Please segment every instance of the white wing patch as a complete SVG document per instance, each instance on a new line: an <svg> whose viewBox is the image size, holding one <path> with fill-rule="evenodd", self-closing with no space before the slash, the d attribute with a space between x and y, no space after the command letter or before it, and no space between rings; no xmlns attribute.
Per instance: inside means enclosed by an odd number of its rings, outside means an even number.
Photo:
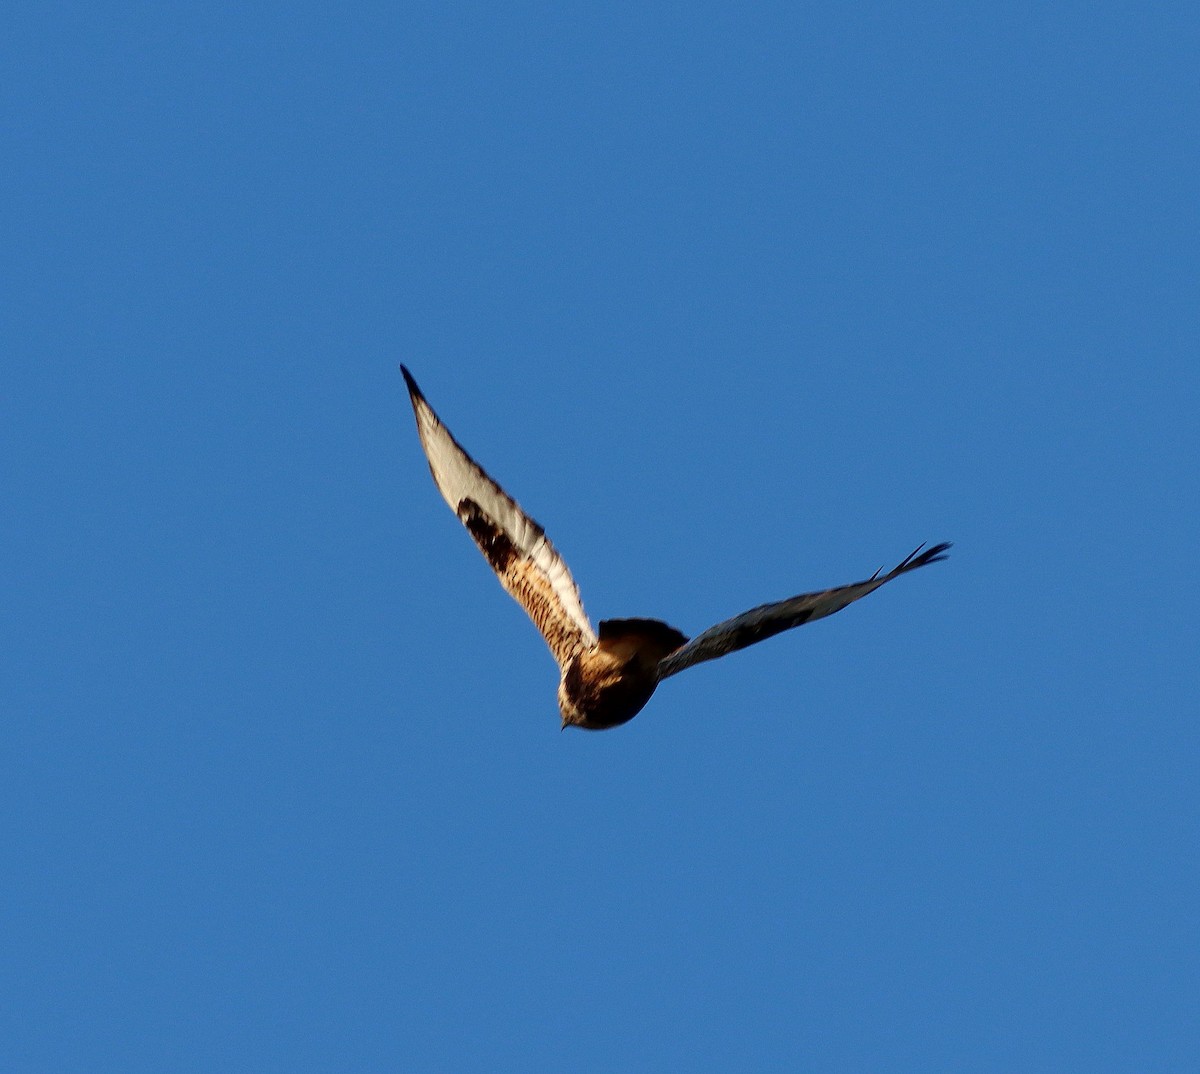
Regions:
<svg viewBox="0 0 1200 1074"><path fill-rule="evenodd" d="M435 483L446 502L465 525L509 593L522 605L546 640L560 666L578 651L596 644L596 636L584 610L576 584L565 563L540 527L461 447L424 398L408 370L401 366L410 396L421 441Z"/></svg>

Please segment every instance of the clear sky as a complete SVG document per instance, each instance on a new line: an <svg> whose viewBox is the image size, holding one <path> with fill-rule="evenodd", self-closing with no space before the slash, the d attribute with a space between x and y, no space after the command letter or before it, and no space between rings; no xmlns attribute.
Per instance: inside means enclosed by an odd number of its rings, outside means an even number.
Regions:
<svg viewBox="0 0 1200 1074"><path fill-rule="evenodd" d="M0 1068L7 1072L447 1071L1190 1072L1200 1051L1200 734L1197 729L1200 334L1200 16L1194 4L322 4L17 3L4 14L2 214L0 750ZM591 618L650 615L692 634L753 604L864 577L925 541L954 540L952 556L821 622L670 680L631 724L604 734L559 733L552 658L432 487L397 367L403 360L457 436L542 524L573 568Z"/></svg>

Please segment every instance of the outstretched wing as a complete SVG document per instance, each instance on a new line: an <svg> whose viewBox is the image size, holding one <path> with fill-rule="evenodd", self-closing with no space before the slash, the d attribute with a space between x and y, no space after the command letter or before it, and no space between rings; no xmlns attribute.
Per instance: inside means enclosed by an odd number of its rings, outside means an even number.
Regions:
<svg viewBox="0 0 1200 1074"><path fill-rule="evenodd" d="M593 646L597 638L582 606L578 590L568 568L542 530L461 447L428 404L408 370L401 366L415 415L419 435L436 486L472 536L507 591L520 603L543 635L560 667L582 648Z"/></svg>
<svg viewBox="0 0 1200 1074"><path fill-rule="evenodd" d="M831 615L902 574L945 558L949 543L941 543L922 552L923 544L889 573L860 582L823 591L796 596L782 601L759 606L706 630L659 662L658 673L660 680L675 674L695 664L722 656L813 620Z"/></svg>

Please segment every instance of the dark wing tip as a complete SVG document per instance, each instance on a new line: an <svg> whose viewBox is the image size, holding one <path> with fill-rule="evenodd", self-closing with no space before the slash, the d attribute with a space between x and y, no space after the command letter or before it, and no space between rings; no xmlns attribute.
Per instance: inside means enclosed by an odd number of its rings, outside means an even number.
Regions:
<svg viewBox="0 0 1200 1074"><path fill-rule="evenodd" d="M404 378L410 397L419 398L423 398L422 394L410 372L405 365L401 362L400 370Z"/></svg>
<svg viewBox="0 0 1200 1074"><path fill-rule="evenodd" d="M931 563L942 561L948 558L947 551L952 546L951 542L943 542L926 549L923 544L916 549L897 566L891 573L895 575L927 565Z"/></svg>

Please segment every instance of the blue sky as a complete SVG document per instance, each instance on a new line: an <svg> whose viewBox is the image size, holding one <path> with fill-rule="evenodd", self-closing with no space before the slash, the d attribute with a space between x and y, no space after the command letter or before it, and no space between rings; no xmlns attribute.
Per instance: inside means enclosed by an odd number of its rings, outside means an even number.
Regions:
<svg viewBox="0 0 1200 1074"><path fill-rule="evenodd" d="M68 4L10 7L3 36L3 403L2 814L0 1066L9 1071L1189 1071L1198 1052L1197 536L1199 17L1192 5L562 5ZM905 578L837 616L670 680L635 721L608 734L558 733L553 661L431 486L397 367L404 360L457 436L545 527L574 570L592 619L649 614L692 633L753 604L863 577L924 541L954 540L952 560Z"/></svg>

